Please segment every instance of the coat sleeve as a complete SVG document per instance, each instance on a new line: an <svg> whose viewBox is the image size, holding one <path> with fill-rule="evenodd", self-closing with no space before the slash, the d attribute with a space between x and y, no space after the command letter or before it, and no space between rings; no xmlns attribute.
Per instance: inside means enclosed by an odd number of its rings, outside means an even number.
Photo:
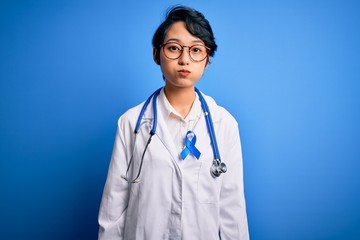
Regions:
<svg viewBox="0 0 360 240"><path fill-rule="evenodd" d="M227 164L227 172L223 174L223 179L220 196L220 235L222 240L229 240L233 239L244 240L248 240L249 238L248 226L244 193L242 154L238 125L234 118L230 122L225 128L224 135L225 136L223 149L222 154L222 161Z"/></svg>
<svg viewBox="0 0 360 240"><path fill-rule="evenodd" d="M120 117L118 122L118 126L111 160L106 181L100 206L99 214L98 218L99 226L98 240L107 239L123 239L126 211L128 204L128 182L124 180L121 176L126 173L127 165L127 157L126 159L128 149L124 132L126 128Z"/></svg>

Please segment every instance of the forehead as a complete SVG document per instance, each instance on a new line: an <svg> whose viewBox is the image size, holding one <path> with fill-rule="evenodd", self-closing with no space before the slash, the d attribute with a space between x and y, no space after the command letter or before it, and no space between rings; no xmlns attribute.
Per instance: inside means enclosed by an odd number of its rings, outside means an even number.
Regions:
<svg viewBox="0 0 360 240"><path fill-rule="evenodd" d="M184 22L182 21L178 21L180 22L175 22L169 29L166 35L165 36L164 42L173 41L174 41L185 44L190 43L203 43L203 41L199 38L191 34L186 28L186 26Z"/></svg>

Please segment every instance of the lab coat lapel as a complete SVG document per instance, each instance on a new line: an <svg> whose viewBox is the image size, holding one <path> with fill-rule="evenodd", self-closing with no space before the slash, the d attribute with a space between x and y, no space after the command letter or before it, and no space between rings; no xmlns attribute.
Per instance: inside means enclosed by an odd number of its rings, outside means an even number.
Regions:
<svg viewBox="0 0 360 240"><path fill-rule="evenodd" d="M177 161L178 157L178 153L170 133L167 127L167 124L164 117L161 112L162 111L157 111L157 122L156 135L167 150L171 156L173 161L178 165ZM153 118L153 108L151 107L152 108L148 107L150 108L146 110L144 114L144 119L150 120L152 126Z"/></svg>

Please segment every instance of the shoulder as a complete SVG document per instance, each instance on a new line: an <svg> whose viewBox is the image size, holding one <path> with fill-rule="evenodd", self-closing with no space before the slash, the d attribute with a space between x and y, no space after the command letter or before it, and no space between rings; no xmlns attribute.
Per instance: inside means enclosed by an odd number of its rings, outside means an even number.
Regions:
<svg viewBox="0 0 360 240"><path fill-rule="evenodd" d="M230 112L225 108L217 104L215 100L212 97L202 93L209 107L209 109L211 113L212 118L214 122L221 122L225 121L228 124L233 124L237 126L237 122L236 120Z"/></svg>
<svg viewBox="0 0 360 240"><path fill-rule="evenodd" d="M238 123L231 113L223 107L217 104L215 100L211 97L203 94L204 97L209 107L210 114L212 118L214 127L218 141L219 146L225 151L231 146L236 146L232 144L236 144L239 142L240 136Z"/></svg>
<svg viewBox="0 0 360 240"><path fill-rule="evenodd" d="M121 129L132 128L132 129L134 128L144 102L141 103L125 111L118 119L118 127Z"/></svg>

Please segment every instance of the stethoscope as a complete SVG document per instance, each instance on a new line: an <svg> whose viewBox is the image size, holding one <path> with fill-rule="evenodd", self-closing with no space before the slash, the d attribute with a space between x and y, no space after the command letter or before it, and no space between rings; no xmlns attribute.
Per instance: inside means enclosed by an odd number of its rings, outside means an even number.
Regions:
<svg viewBox="0 0 360 240"><path fill-rule="evenodd" d="M157 122L157 98L162 89L160 88L150 95L150 96L145 102L141 110L136 123L134 132L135 134L134 144L131 156L126 172L126 176L122 175L121 177L130 183L138 183L142 167L145 154L153 136L154 136L156 132ZM137 175L133 180L128 180L128 172L132 163L135 149L136 138L139 132L140 127L143 116L147 107L150 103L152 98L153 116L153 122L148 141L143 151L139 168ZM214 158L212 165L210 169L211 176L215 178L226 172L227 170L226 164L222 162L220 156L217 144L213 123L209 109L207 104L203 96L199 90L195 86L195 90L199 97L204 114L209 135L211 142Z"/></svg>

